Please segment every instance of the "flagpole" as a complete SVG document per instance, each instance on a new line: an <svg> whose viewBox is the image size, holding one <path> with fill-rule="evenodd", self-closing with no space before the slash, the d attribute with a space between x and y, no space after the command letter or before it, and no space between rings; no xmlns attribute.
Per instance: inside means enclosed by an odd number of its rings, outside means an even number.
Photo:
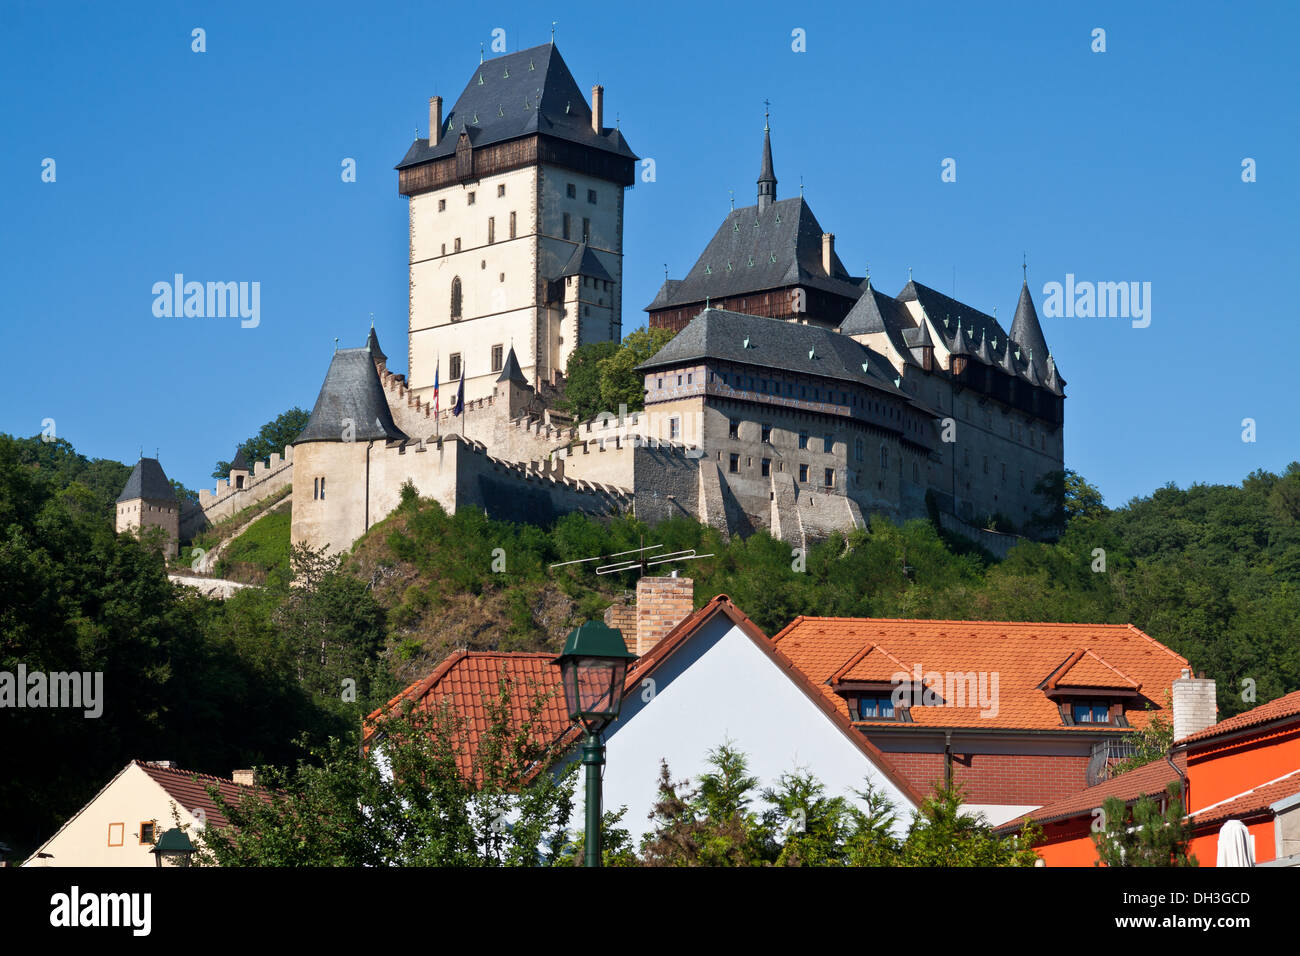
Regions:
<svg viewBox="0 0 1300 956"><path fill-rule="evenodd" d="M435 368L435 382L434 395L435 417L435 440L440 442L440 411L439 388L440 366L440 354L436 353Z"/></svg>

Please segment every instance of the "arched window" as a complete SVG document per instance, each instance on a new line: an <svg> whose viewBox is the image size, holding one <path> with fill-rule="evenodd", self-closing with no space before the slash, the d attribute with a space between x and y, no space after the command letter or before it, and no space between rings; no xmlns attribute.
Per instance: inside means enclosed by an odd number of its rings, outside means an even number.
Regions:
<svg viewBox="0 0 1300 956"><path fill-rule="evenodd" d="M460 277L454 277L452 281L450 303L450 315L452 321L457 321L461 319L462 315L462 287Z"/></svg>

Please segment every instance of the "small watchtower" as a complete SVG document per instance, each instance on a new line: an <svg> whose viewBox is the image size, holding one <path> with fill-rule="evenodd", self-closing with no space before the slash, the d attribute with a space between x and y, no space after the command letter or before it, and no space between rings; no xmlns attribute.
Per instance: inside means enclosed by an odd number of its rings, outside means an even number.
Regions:
<svg viewBox="0 0 1300 956"><path fill-rule="evenodd" d="M159 461L154 458L141 457L134 467L124 489L116 501L116 529L119 533L156 527L162 528L167 536L166 557L174 557L178 554L180 503Z"/></svg>

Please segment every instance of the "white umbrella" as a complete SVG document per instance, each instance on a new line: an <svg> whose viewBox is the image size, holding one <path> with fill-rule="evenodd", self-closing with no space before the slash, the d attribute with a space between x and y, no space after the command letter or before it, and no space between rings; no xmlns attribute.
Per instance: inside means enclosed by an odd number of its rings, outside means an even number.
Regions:
<svg viewBox="0 0 1300 956"><path fill-rule="evenodd" d="M1251 867L1255 865L1253 855L1253 841L1246 826L1241 821L1233 819L1224 823L1219 832L1216 867Z"/></svg>

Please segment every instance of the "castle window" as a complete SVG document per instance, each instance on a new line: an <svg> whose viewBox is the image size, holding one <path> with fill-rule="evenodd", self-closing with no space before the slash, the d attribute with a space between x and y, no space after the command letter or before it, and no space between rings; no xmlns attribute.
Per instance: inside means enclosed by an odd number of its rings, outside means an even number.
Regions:
<svg viewBox="0 0 1300 956"><path fill-rule="evenodd" d="M739 454L732 453L729 457L729 472L736 473L739 471Z"/></svg>
<svg viewBox="0 0 1300 956"><path fill-rule="evenodd" d="M505 184L499 184L497 188L497 194L498 198L505 196L506 192L506 188Z"/></svg>
<svg viewBox="0 0 1300 956"><path fill-rule="evenodd" d="M834 440L832 435L828 434L824 436L824 452L828 454L833 453Z"/></svg>
<svg viewBox="0 0 1300 956"><path fill-rule="evenodd" d="M461 252L461 240L458 236L454 240L454 252Z"/></svg>
<svg viewBox="0 0 1300 956"><path fill-rule="evenodd" d="M808 464L800 464L798 472L798 481L802 483L806 483L808 479Z"/></svg>
<svg viewBox="0 0 1300 956"><path fill-rule="evenodd" d="M771 459L767 458L763 458L761 461L761 474L764 478L770 476L771 463Z"/></svg>
<svg viewBox="0 0 1300 956"><path fill-rule="evenodd" d="M571 231L571 215L567 212L563 214L562 221L562 238L566 240L570 239Z"/></svg>
<svg viewBox="0 0 1300 956"><path fill-rule="evenodd" d="M587 199L588 203L593 204L597 204L597 194L596 190L592 189L587 189Z"/></svg>
<svg viewBox="0 0 1300 956"><path fill-rule="evenodd" d="M495 217L488 217L488 243L491 244L495 242Z"/></svg>
<svg viewBox="0 0 1300 956"><path fill-rule="evenodd" d="M446 244L445 242L441 244L441 254L445 256L446 254Z"/></svg>
<svg viewBox="0 0 1300 956"><path fill-rule="evenodd" d="M733 418L729 420L729 438L736 439L739 437L738 433L740 421Z"/></svg>
<svg viewBox="0 0 1300 956"><path fill-rule="evenodd" d="M766 443L770 443L772 426L769 424L761 424L761 442Z"/></svg>
<svg viewBox="0 0 1300 956"><path fill-rule="evenodd" d="M834 470L830 468L826 468L824 471L825 485L828 488L834 487Z"/></svg>
<svg viewBox="0 0 1300 956"><path fill-rule="evenodd" d="M461 355L458 353L453 353L449 359L449 376L450 380L456 380L461 378L462 366Z"/></svg>
<svg viewBox="0 0 1300 956"><path fill-rule="evenodd" d="M446 199L438 199L438 211L440 212L445 211L446 205Z"/></svg>
<svg viewBox="0 0 1300 956"><path fill-rule="evenodd" d="M662 390L663 386L663 381L662 377L657 379L657 388Z"/></svg>
<svg viewBox="0 0 1300 956"><path fill-rule="evenodd" d="M693 384L693 373L688 373L686 377L686 384L689 385Z"/></svg>
<svg viewBox="0 0 1300 956"><path fill-rule="evenodd" d="M582 221L582 240L585 242L589 240L590 234L590 219L584 217Z"/></svg>
<svg viewBox="0 0 1300 956"><path fill-rule="evenodd" d="M512 211L509 216L509 237L512 239L516 238L516 212Z"/></svg>
<svg viewBox="0 0 1300 956"><path fill-rule="evenodd" d="M676 440L680 438L680 419L676 417L672 417L669 421L669 436L670 440Z"/></svg>
<svg viewBox="0 0 1300 956"><path fill-rule="evenodd" d="M859 438L855 442L855 457L857 461L862 461L864 457L864 443L863 439Z"/></svg>
<svg viewBox="0 0 1300 956"><path fill-rule="evenodd" d="M459 321L462 317L463 299L461 281L458 276L453 278L451 286L450 299L450 316L452 321Z"/></svg>
<svg viewBox="0 0 1300 956"><path fill-rule="evenodd" d="M237 475L236 478L236 486L235 484L236 490L243 489L244 485L244 475Z"/></svg>
<svg viewBox="0 0 1300 956"><path fill-rule="evenodd" d="M566 194L568 198L576 198L576 185L572 183L568 183L566 186Z"/></svg>
<svg viewBox="0 0 1300 956"><path fill-rule="evenodd" d="M473 191L469 191L467 195L467 205L471 205L475 204L476 197L476 193Z"/></svg>
<svg viewBox="0 0 1300 956"><path fill-rule="evenodd" d="M798 437L798 449L807 449L809 436L808 431L800 431Z"/></svg>
<svg viewBox="0 0 1300 956"><path fill-rule="evenodd" d="M502 369L503 363L503 345L500 344L491 346L491 371L498 372Z"/></svg>
<svg viewBox="0 0 1300 956"><path fill-rule="evenodd" d="M319 476L313 480L313 500L319 499Z"/></svg>

